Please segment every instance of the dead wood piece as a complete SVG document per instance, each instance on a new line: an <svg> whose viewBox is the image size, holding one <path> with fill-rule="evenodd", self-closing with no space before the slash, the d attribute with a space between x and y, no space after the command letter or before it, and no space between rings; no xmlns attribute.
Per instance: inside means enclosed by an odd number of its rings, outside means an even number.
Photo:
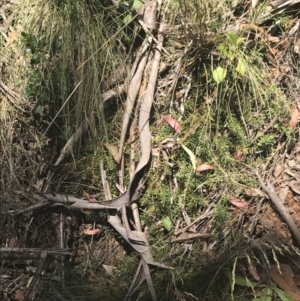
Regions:
<svg viewBox="0 0 300 301"><path fill-rule="evenodd" d="M173 237L170 242L173 243L191 242L195 241L195 240L203 238L207 238L211 236L211 234L209 233L192 233L184 232L177 237Z"/></svg>
<svg viewBox="0 0 300 301"><path fill-rule="evenodd" d="M116 207L110 205L112 201L104 202L100 203L102 204L88 202L88 200L77 198L73 196L58 194L44 193L46 194L38 193L40 194L34 193L33 196L39 199L42 197L49 201L53 202L60 203L67 205L74 209L91 209L89 210L113 209ZM117 199L123 204L122 199L123 201L124 196L123 195L123 199L121 195L121 197Z"/></svg>

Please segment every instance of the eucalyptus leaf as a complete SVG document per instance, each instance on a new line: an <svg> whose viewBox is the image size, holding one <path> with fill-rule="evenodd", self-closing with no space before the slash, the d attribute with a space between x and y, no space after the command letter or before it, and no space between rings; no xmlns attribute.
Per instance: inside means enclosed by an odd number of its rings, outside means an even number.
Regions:
<svg viewBox="0 0 300 301"><path fill-rule="evenodd" d="M239 58L238 61L237 68L236 66L236 71L242 75L245 75L246 70L247 66L245 60L243 58Z"/></svg>
<svg viewBox="0 0 300 301"><path fill-rule="evenodd" d="M217 83L218 84L220 83L226 78L227 70L223 68L220 66L218 66L213 72L213 77L214 79Z"/></svg>
<svg viewBox="0 0 300 301"><path fill-rule="evenodd" d="M167 231L171 231L172 225L172 223L168 215L166 218L165 216L162 220L163 225L164 227Z"/></svg>
<svg viewBox="0 0 300 301"><path fill-rule="evenodd" d="M128 24L131 20L132 19L131 14L127 14L123 19L123 23L126 24Z"/></svg>
<svg viewBox="0 0 300 301"><path fill-rule="evenodd" d="M253 282L249 280L246 278L238 276L235 276L235 283L238 285L248 287L254 287L258 286L261 287L257 282Z"/></svg>
<svg viewBox="0 0 300 301"><path fill-rule="evenodd" d="M196 169L196 158L194 154L190 149L185 146L186 145L181 144L181 147L187 152L189 156L193 167L193 170L195 173Z"/></svg>
<svg viewBox="0 0 300 301"><path fill-rule="evenodd" d="M138 0L134 0L132 8L135 9L139 9L143 3L141 2L143 1Z"/></svg>
<svg viewBox="0 0 300 301"><path fill-rule="evenodd" d="M234 46L238 45L237 44L238 39L235 33L233 32L228 32L226 35L229 42Z"/></svg>

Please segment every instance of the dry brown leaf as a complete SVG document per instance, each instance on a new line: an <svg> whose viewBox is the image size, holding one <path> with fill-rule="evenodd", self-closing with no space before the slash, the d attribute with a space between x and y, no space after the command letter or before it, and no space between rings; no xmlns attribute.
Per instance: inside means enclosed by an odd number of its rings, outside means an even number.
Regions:
<svg viewBox="0 0 300 301"><path fill-rule="evenodd" d="M288 184L292 191L298 194L299 196L300 194L300 182L292 181L293 182L289 182Z"/></svg>
<svg viewBox="0 0 300 301"><path fill-rule="evenodd" d="M197 173L198 172L200 172L210 170L214 170L215 168L207 163L204 163L200 165L196 168Z"/></svg>
<svg viewBox="0 0 300 301"><path fill-rule="evenodd" d="M271 48L270 46L269 51L270 51L272 55L276 56L276 55L279 51L279 50L275 48Z"/></svg>
<svg viewBox="0 0 300 301"><path fill-rule="evenodd" d="M274 172L274 176L276 180L278 177L279 177L283 170L283 168L281 164L277 164L275 167Z"/></svg>
<svg viewBox="0 0 300 301"><path fill-rule="evenodd" d="M88 235L94 235L100 232L101 230L98 228L94 229L85 229L83 230L83 234Z"/></svg>
<svg viewBox="0 0 300 301"><path fill-rule="evenodd" d="M280 65L279 68L282 73L287 74L291 69L292 68L288 65Z"/></svg>
<svg viewBox="0 0 300 301"><path fill-rule="evenodd" d="M18 35L18 32L17 31L13 31L9 33L7 39L6 43L6 47L13 43L16 39Z"/></svg>
<svg viewBox="0 0 300 301"><path fill-rule="evenodd" d="M237 151L234 156L234 159L238 161L241 160L243 153L241 151Z"/></svg>
<svg viewBox="0 0 300 301"><path fill-rule="evenodd" d="M22 300L23 298L23 290L19 289L17 289L14 293L14 298L17 300Z"/></svg>
<svg viewBox="0 0 300 301"><path fill-rule="evenodd" d="M249 262L248 260L248 270L252 277L258 282L262 281L261 280L261 278L258 274L258 272L255 265L253 265L253 262Z"/></svg>
<svg viewBox="0 0 300 301"><path fill-rule="evenodd" d="M157 121L158 126L159 124L163 122L161 121L165 121L178 133L182 132L181 131L181 127L180 124L171 117L168 115L166 115L164 116Z"/></svg>
<svg viewBox="0 0 300 301"><path fill-rule="evenodd" d="M297 105L294 105L291 112L291 118L289 122L290 127L293 128L297 125L300 115L299 109L298 109Z"/></svg>
<svg viewBox="0 0 300 301"><path fill-rule="evenodd" d="M145 3L145 9L143 15L143 20L145 24L148 28L152 29L156 27L156 15L158 2L156 1L149 1Z"/></svg>
<svg viewBox="0 0 300 301"><path fill-rule="evenodd" d="M274 282L278 285L278 287L287 293L296 300L300 301L300 291L295 283L293 279L293 273L292 275L290 271L292 269L288 269L282 264L280 264L280 269L282 274L279 272L276 265L271 265L271 277Z"/></svg>
<svg viewBox="0 0 300 301"><path fill-rule="evenodd" d="M244 191L247 196L257 197L256 196L266 197L266 194L261 190L257 188L253 187L248 187L250 188L245 188Z"/></svg>
<svg viewBox="0 0 300 301"><path fill-rule="evenodd" d="M94 203L98 201L85 191L83 189L83 193L89 202Z"/></svg>
<svg viewBox="0 0 300 301"><path fill-rule="evenodd" d="M229 199L230 203L239 208L244 208L248 207L248 204L246 200L237 198L235 197L230 197Z"/></svg>
<svg viewBox="0 0 300 301"><path fill-rule="evenodd" d="M268 229L269 230L274 230L275 225L273 221L269 219L265 218L262 218L261 217L260 222L264 228Z"/></svg>
<svg viewBox="0 0 300 301"><path fill-rule="evenodd" d="M119 163L119 154L118 147L112 144L106 143L104 143L104 145L112 156L113 156L114 160L118 163Z"/></svg>

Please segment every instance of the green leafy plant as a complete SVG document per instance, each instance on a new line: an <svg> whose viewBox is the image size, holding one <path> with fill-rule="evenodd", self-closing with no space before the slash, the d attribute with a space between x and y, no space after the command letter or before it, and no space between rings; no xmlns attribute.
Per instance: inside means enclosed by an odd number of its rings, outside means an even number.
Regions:
<svg viewBox="0 0 300 301"><path fill-rule="evenodd" d="M260 297L252 299L252 301L271 301L274 294L278 296L279 297L281 301L293 301L294 299L288 294L280 289L276 287L269 287L263 284L257 283L258 282L249 281L249 279L234 275L235 284L246 287L253 289L251 290L256 292L255 293L260 295Z"/></svg>

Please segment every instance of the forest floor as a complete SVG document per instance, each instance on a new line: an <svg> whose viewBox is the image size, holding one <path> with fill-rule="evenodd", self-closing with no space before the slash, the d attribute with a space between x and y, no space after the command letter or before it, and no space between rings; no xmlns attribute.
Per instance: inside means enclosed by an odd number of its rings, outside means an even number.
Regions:
<svg viewBox="0 0 300 301"><path fill-rule="evenodd" d="M35 0L7 1L0 3L0 92L1 144L0 294L1 300L220 300L300 300L300 114L299 73L300 35L299 4L295 1L236 1L232 2L202 1L135 2L129 5L113 3Z"/></svg>

